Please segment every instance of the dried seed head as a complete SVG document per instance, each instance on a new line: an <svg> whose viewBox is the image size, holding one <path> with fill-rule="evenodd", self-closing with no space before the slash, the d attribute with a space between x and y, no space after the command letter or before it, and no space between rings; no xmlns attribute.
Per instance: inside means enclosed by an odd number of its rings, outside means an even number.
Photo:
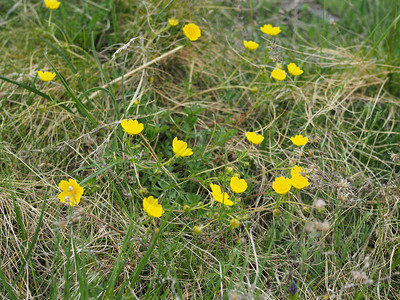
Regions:
<svg viewBox="0 0 400 300"><path fill-rule="evenodd" d="M316 232L315 231L315 225L312 223L307 223L304 228L305 232L310 233Z"/></svg>
<svg viewBox="0 0 400 300"><path fill-rule="evenodd" d="M314 205L315 209L319 210L319 211L324 209L326 205L326 202L324 200L320 199L316 199L314 203Z"/></svg>
<svg viewBox="0 0 400 300"><path fill-rule="evenodd" d="M359 271L353 271L352 274L354 280L356 281L360 281L364 283L368 282L369 279L368 278L365 272Z"/></svg>
<svg viewBox="0 0 400 300"><path fill-rule="evenodd" d="M324 232L324 233L328 232L330 228L330 224L329 223L325 221L326 222L321 222L317 221L316 223L315 221L315 228L317 231Z"/></svg>
<svg viewBox="0 0 400 300"><path fill-rule="evenodd" d="M65 220L60 220L59 222L55 222L54 225L60 229L66 229L68 222Z"/></svg>
<svg viewBox="0 0 400 300"><path fill-rule="evenodd" d="M337 185L337 189L348 189L350 186L349 182L345 179L342 178L337 184L336 187Z"/></svg>
<svg viewBox="0 0 400 300"><path fill-rule="evenodd" d="M349 194L345 194L340 192L338 194L338 200L343 203L347 202L349 199Z"/></svg>
<svg viewBox="0 0 400 300"><path fill-rule="evenodd" d="M391 160L395 162L399 162L400 160L400 153L394 154L396 153L392 153L390 154L391 156Z"/></svg>

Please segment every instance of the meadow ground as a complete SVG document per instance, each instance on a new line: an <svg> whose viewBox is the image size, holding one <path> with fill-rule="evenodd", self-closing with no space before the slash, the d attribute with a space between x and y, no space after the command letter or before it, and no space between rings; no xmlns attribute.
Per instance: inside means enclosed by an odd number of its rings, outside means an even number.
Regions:
<svg viewBox="0 0 400 300"><path fill-rule="evenodd" d="M50 10L39 0L0 0L0 296L9 299L400 299L399 201L400 197L400 3L390 0L277 1L273 0L191 1L76 0L62 1L58 9ZM121 125L122 119L137 119L144 126L134 125L129 135ZM195 31L184 34L183 27L191 22L199 26L202 34L193 42ZM259 30L265 24L279 26L282 32L273 36ZM252 144L246 136L246 132L256 132L265 138L260 144ZM291 75L286 65L293 62L304 71L300 76ZM295 146L290 138L300 134L309 138L305 145ZM49 81L42 81L37 71L51 71L57 76ZM252 51L244 47L244 40L258 42L258 48ZM271 77L273 70L280 68L281 79ZM244 181L231 182L231 177L241 177ZM157 198L162 207L152 201L150 196ZM302 167L301 172L293 171L295 165ZM178 22L169 24L173 16Z"/></svg>

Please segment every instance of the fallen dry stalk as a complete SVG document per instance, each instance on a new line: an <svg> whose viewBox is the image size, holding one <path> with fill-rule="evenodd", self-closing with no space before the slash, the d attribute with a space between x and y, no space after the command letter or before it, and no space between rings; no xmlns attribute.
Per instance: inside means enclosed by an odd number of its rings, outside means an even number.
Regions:
<svg viewBox="0 0 400 300"><path fill-rule="evenodd" d="M117 78L106 84L101 87L105 88L109 85L116 84L114 83L119 83L124 78L126 78L144 69L157 62L174 53L180 50L185 46L181 45L177 47L166 53L135 69L127 73L122 76ZM97 91L91 94L89 98L92 99L99 93L100 93L100 90Z"/></svg>

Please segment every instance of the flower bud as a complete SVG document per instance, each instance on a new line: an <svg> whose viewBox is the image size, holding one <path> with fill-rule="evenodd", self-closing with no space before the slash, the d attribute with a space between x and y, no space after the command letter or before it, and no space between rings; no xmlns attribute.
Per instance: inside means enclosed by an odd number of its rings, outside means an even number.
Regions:
<svg viewBox="0 0 400 300"><path fill-rule="evenodd" d="M145 187L144 187L140 189L139 192L140 194L144 196L148 194L148 189Z"/></svg>
<svg viewBox="0 0 400 300"><path fill-rule="evenodd" d="M257 93L259 91L258 87L251 87L250 91L253 93Z"/></svg>
<svg viewBox="0 0 400 300"><path fill-rule="evenodd" d="M196 225L196 226L193 227L193 233L197 235L203 234L202 233L202 229L201 227Z"/></svg>
<svg viewBox="0 0 400 300"><path fill-rule="evenodd" d="M226 167L226 174L231 175L232 174L234 169L232 168L234 167Z"/></svg>
<svg viewBox="0 0 400 300"><path fill-rule="evenodd" d="M277 217L278 216L282 213L281 212L279 209L274 209L273 212L273 216Z"/></svg>

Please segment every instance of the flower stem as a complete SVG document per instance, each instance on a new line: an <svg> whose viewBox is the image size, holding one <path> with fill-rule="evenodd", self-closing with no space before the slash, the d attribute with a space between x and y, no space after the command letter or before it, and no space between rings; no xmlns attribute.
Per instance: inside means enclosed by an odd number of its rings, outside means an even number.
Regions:
<svg viewBox="0 0 400 300"><path fill-rule="evenodd" d="M50 12L48 22L48 27L52 26L51 25L52 11L51 9Z"/></svg>

